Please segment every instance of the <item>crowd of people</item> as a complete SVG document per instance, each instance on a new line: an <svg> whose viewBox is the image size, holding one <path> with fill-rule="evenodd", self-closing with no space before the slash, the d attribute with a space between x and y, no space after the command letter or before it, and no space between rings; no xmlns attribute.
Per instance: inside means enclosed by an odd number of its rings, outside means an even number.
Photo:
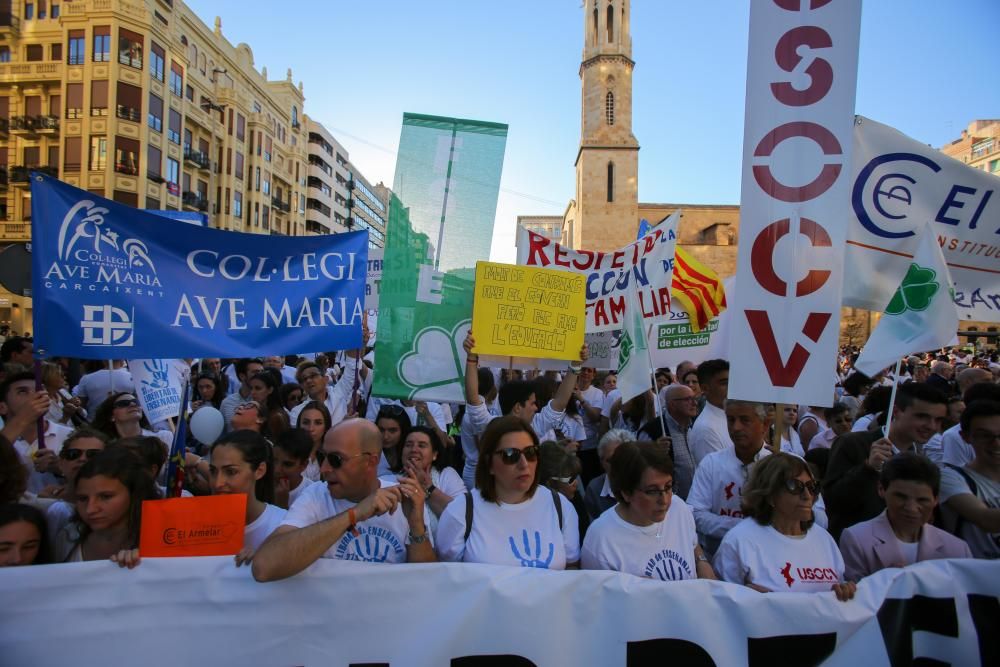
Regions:
<svg viewBox="0 0 1000 667"><path fill-rule="evenodd" d="M262 582L292 577L322 558L384 563L453 561L551 569L607 569L659 580L720 579L760 591L833 592L841 601L853 598L857 582L878 570L935 558L1000 558L1000 370L997 357L945 350L904 359L899 375L864 376L851 367L858 350L843 348L829 406L784 406L727 398L729 364L722 358L655 370L655 389L624 402L612 374L587 368L587 348L560 373L481 368L472 335L466 338L465 402L453 404L391 399L372 395L373 365L370 350L247 359L203 359L192 362L192 414L209 406L221 412L226 430L213 442L200 442L187 431L184 495L241 494L247 497L243 548L234 558ZM0 347L0 566L111 559L124 567L138 566L143 501L166 497L166 464L177 423L148 423L126 364L47 358L37 372L31 340L14 336Z"/></svg>

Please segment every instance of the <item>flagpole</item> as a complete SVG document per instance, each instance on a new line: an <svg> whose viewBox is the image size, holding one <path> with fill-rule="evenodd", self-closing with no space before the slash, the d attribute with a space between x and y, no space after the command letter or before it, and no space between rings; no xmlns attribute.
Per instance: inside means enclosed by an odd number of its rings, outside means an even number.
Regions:
<svg viewBox="0 0 1000 667"><path fill-rule="evenodd" d="M650 369L649 374L651 381L651 387L653 390L656 412L658 414L661 426L662 436L670 437L665 420L663 406L659 404L659 395L656 389L655 376L655 370L652 359L649 344L649 340L653 325L649 325L645 330L646 344L646 350L647 362Z"/></svg>
<svg viewBox="0 0 1000 667"><path fill-rule="evenodd" d="M883 436L887 438L889 435L893 412L897 394L898 384L897 380L901 369L901 357L899 357L896 362L892 388L891 392L890 401L887 411L886 423L883 429Z"/></svg>

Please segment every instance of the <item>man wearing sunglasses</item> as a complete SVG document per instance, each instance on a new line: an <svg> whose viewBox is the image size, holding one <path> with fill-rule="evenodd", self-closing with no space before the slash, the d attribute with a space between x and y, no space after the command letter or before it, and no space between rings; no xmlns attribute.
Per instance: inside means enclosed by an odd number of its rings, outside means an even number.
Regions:
<svg viewBox="0 0 1000 667"><path fill-rule="evenodd" d="M381 436L374 424L362 419L349 419L333 427L327 434L317 456L325 484L314 484L304 491L289 511L283 522L258 550L254 558L252 570L256 581L273 581L293 576L321 558L361 561L379 563L432 562L437 560L430 541L429 524L424 511L425 491L413 478L401 477L398 484L378 478L377 472L382 446Z"/></svg>
<svg viewBox="0 0 1000 667"><path fill-rule="evenodd" d="M589 349L585 343L580 349L580 361L574 361L570 363L555 394L548 404L538 409L533 385L530 381L516 380L508 381L500 387L498 398L502 414L517 416L529 425L541 441L557 439L554 432L560 425L564 417L566 408L577 386L577 378L582 369L582 365L589 357ZM467 356L465 380L466 410L464 420L469 420L470 432L473 437L479 437L494 417L487 409L484 399L479 393L478 371L478 354L474 353L475 341L470 330L462 344ZM471 490L474 486L473 477L477 460L470 461L467 455L463 479Z"/></svg>
<svg viewBox="0 0 1000 667"><path fill-rule="evenodd" d="M368 367L359 360L359 350L347 350L344 355L344 368L339 380L330 386L327 376L315 361L304 361L299 363L296 373L298 383L303 387L305 394L303 401L290 412L290 424L296 424L300 413L309 402L316 401L324 404L330 412L332 424L336 425L344 420L350 410L356 374L358 381L358 396L366 395L372 379ZM368 336L366 332L364 339L366 344Z"/></svg>
<svg viewBox="0 0 1000 667"><path fill-rule="evenodd" d="M37 420L49 411L50 398L45 390L36 390L34 374L28 370L11 375L0 384L0 415L5 421L2 433L14 446L30 473L27 490L35 494L49 486L58 484L58 454L67 436L71 433L72 429L48 420L43 419L44 448L39 448Z"/></svg>
<svg viewBox="0 0 1000 667"><path fill-rule="evenodd" d="M47 532L52 540L72 518L75 512L75 499L68 496L76 479L77 474L84 464L106 448L109 440L105 434L87 426L75 430L67 436L59 454L58 465L59 473L64 483L58 487L49 487L50 495L59 498L46 509Z"/></svg>

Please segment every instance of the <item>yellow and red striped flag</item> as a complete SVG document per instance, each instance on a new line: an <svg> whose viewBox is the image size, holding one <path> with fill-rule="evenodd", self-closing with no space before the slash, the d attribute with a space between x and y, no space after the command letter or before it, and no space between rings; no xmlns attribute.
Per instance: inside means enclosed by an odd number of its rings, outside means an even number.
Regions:
<svg viewBox="0 0 1000 667"><path fill-rule="evenodd" d="M698 261L678 245L675 251L675 258L671 289L672 296L680 303L689 316L690 325L695 333L706 327L711 319L717 316L727 307L724 286L716 273Z"/></svg>

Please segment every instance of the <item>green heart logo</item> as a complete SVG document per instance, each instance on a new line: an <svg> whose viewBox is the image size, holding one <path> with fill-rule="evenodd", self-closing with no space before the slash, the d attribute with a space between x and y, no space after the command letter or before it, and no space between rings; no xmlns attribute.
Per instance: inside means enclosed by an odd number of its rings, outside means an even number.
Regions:
<svg viewBox="0 0 1000 667"><path fill-rule="evenodd" d="M941 286L935 270L927 267L922 267L915 263L911 263L901 284L890 301L884 312L888 315L900 315L908 311L923 311L928 307L939 290Z"/></svg>

